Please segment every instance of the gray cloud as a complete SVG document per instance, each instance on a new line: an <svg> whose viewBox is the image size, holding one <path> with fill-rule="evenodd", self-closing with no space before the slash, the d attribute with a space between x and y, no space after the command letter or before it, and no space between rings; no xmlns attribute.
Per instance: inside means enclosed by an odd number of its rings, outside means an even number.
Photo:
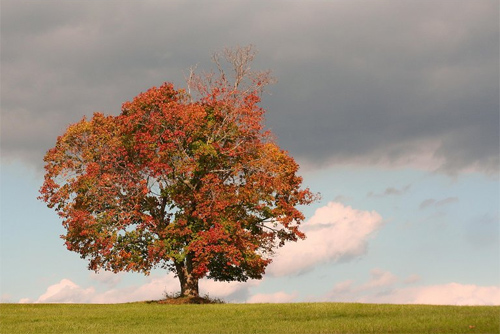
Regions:
<svg viewBox="0 0 500 334"><path fill-rule="evenodd" d="M97 1L75 2L56 1L36 2L2 1L1 22L2 96L2 156L7 159L19 158L40 167L42 155L69 124L95 111L117 114L122 103L152 86L168 80L183 86L183 74L189 66L200 62L200 69L209 66L209 54L223 47L253 43L261 50L254 67L273 69L279 83L271 88L272 95L264 99L263 104L269 110L267 124L277 134L280 144L298 158L311 164L341 163L399 165L413 165L454 173L469 169L496 174L498 165L499 122L498 5L496 1L459 2L443 0L435 2L407 1L354 2L350 1L322 2L189 2L101 2Z"/></svg>
<svg viewBox="0 0 500 334"><path fill-rule="evenodd" d="M390 187L386 188L382 193L378 193L370 192L366 195L369 197L373 197L378 198L390 196L399 196L404 194L410 190L411 186L412 185L407 185L402 188L398 189L399 188Z"/></svg>
<svg viewBox="0 0 500 334"><path fill-rule="evenodd" d="M421 209L425 209L431 207L440 207L459 202L459 199L456 197L449 197L441 200L429 199L423 200L419 207Z"/></svg>

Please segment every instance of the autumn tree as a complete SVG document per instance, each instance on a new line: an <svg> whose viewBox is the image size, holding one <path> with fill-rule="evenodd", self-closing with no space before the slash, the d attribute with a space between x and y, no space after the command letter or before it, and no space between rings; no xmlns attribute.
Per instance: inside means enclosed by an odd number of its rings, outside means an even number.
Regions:
<svg viewBox="0 0 500 334"><path fill-rule="evenodd" d="M68 250L76 252L89 261L89 269L98 270L149 272L158 266L175 273L180 282L182 296L194 297L199 295L198 282L203 276L222 281L243 281L262 278L275 248L305 237L298 227L305 218L296 206L310 204L316 196L307 189L301 188L302 178L296 174L299 167L292 157L275 143L271 134L263 128L264 110L258 106L264 87L272 81L269 72L255 72L249 67L255 53L251 47L226 50L214 56L217 71L199 74L193 70L188 74L188 90L177 90L169 83L152 88L123 104L121 114L117 116L107 116L97 113L70 126L45 157L45 179L40 198L57 211L67 232L62 237Z"/></svg>

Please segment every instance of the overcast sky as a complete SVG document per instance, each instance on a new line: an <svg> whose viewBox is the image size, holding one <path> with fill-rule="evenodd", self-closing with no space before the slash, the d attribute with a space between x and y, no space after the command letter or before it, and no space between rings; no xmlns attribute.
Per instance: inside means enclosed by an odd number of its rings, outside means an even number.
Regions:
<svg viewBox="0 0 500 334"><path fill-rule="evenodd" d="M117 114L122 103L150 87L168 80L184 87L183 76L193 64L207 69L211 53L226 46L253 44L261 51L254 66L272 69L280 84L271 89L273 96L265 101L269 108L268 123L286 148L311 162L402 162L419 154L431 156L447 171L457 171L472 167L491 172L497 169L499 133L498 93L499 87L498 11L496 1L335 1L329 2L281 1L233 2L193 1L188 3L151 1L106 2L84 1L2 1L2 146L5 157L21 157L39 165L41 156L67 124L97 110Z"/></svg>
<svg viewBox="0 0 500 334"><path fill-rule="evenodd" d="M35 199L43 173L42 157L68 125L96 111L118 115L122 103L153 86L169 81L181 88L190 65L209 70L211 53L228 46L253 44L260 51L253 65L255 69L271 69L278 82L270 88L261 105L267 109L267 125L277 136L279 144L300 162L306 185L323 194L323 200L307 210L310 237L303 243L284 248L264 281L243 288L232 284L236 301L277 301L324 300L408 302L423 301L436 286L444 291L465 291L468 286L470 298L482 294L496 296L495 303L500 303L498 283L499 51L499 4L496 0L376 1L33 1L1 0L1 126L2 184L2 293L5 300L49 301L46 288L55 283L53 291L76 291L90 302L103 301L92 282L100 282L103 293L119 289L87 277L85 263L74 256L65 258L69 267L83 267L81 272L52 268L50 275L41 271L32 291L24 296L15 284L31 265L11 241L42 225L54 234L54 239L25 234L32 244L46 245L52 254L67 253L57 236L62 233L56 216ZM459 262L440 275L424 267L425 257L419 259L421 273L406 269L401 259L391 266L388 256L402 248L402 232L417 249L424 250L424 243L437 252L444 243L437 236L449 236L450 256L460 256L466 264L481 263L477 276L461 272ZM382 299L373 288L392 286L392 298ZM312 261L295 269L291 264L306 251ZM300 287L317 279L322 289L302 291ZM393 286L406 281L421 284L417 287ZM279 288L291 279L288 291ZM316 223L321 225L324 233L317 233ZM460 255L450 250L461 247ZM328 283L320 280L335 275ZM348 223L338 217L350 217Z"/></svg>

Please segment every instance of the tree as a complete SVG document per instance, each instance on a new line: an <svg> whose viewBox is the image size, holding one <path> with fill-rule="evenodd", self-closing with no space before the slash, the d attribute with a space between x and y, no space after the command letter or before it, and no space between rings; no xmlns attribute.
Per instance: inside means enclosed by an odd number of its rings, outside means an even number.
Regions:
<svg viewBox="0 0 500 334"><path fill-rule="evenodd" d="M172 271L179 278L182 296L198 297L198 280L204 277L222 281L261 279L274 251L286 242L305 238L299 227L304 218L297 206L310 204L316 197L310 190L301 188L302 178L296 174L299 167L292 157L278 147L270 132L263 130L264 110L258 106L264 86L272 81L269 72L252 72L249 65L255 53L251 47L225 50L222 57L232 68L232 78L222 65L221 54L213 56L219 72L198 75L192 70L188 79L188 92L176 89L169 83L154 87L123 104L121 115L107 116L96 112L89 121L85 118L69 127L45 157L45 179L40 198L57 211L67 232L62 237L68 250L75 251L88 260L90 270L133 271L148 274L152 268L161 267Z"/></svg>

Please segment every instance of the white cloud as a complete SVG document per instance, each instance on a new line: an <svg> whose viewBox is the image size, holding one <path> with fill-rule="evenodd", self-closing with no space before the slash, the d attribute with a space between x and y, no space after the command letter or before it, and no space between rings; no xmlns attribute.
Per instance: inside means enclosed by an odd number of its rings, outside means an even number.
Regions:
<svg viewBox="0 0 500 334"><path fill-rule="evenodd" d="M470 284L462 284L454 282L445 284L410 287L404 286L398 286L399 280L396 276L389 272L378 269L374 269L371 273L371 279L366 283L357 285L351 280L341 282L336 284L323 300L342 302L380 303L399 304L419 304L442 305L500 305L500 286L481 286ZM404 284L414 283L420 280L420 276L413 274L403 281Z"/></svg>
<svg viewBox="0 0 500 334"><path fill-rule="evenodd" d="M398 278L390 272L381 270L381 269L376 268L371 271L371 279L360 287L361 290L365 290L380 287L388 286L393 284L397 282Z"/></svg>
<svg viewBox="0 0 500 334"><path fill-rule="evenodd" d="M165 292L179 291L179 283L172 273L168 275L159 277L153 277L149 278L147 283L137 286L131 286L111 289L103 293L98 293L94 295L90 302L95 303L120 303L150 300L157 300L163 297Z"/></svg>
<svg viewBox="0 0 500 334"><path fill-rule="evenodd" d="M496 286L479 286L471 284L467 285L453 282L445 284L406 288L395 289L385 294L377 294L365 296L359 299L359 302L380 303L411 304L451 305L500 305L500 287Z"/></svg>
<svg viewBox="0 0 500 334"><path fill-rule="evenodd" d="M19 300L20 305L21 304L28 303L33 303L33 300L29 298L23 298Z"/></svg>
<svg viewBox="0 0 500 334"><path fill-rule="evenodd" d="M0 303L10 303L12 299L12 296L9 294L5 293L0 296Z"/></svg>
<svg viewBox="0 0 500 334"><path fill-rule="evenodd" d="M104 283L108 285L106 291L100 292L93 286L86 288L80 286L68 279L63 279L59 282L48 287L45 293L35 300L24 298L19 301L19 303L94 303L102 304L113 303L121 303L138 301L157 300L163 298L166 291L172 293L180 290L178 279L172 274L155 277L149 277L145 284L122 287L116 287L112 288L108 283L117 284L111 276L102 276L92 275L91 278L98 281L104 278ZM237 282L216 282L212 280L200 280L200 294L209 293L211 297L215 297L222 298L227 301L231 301L242 302L248 299L250 288L258 285L261 281Z"/></svg>
<svg viewBox="0 0 500 334"><path fill-rule="evenodd" d="M273 262L269 267L268 273L275 276L280 276L298 273L306 271L321 263L351 259L365 254L368 241L371 235L383 225L382 217L377 212L360 211L336 202L329 202L326 206L319 208L311 218L303 224L303 229L307 236L306 240L290 243L278 250Z"/></svg>
<svg viewBox="0 0 500 334"><path fill-rule="evenodd" d="M49 286L44 294L43 294L34 302L39 303L86 303L91 302L92 298L95 294L95 288L92 287L85 289L82 288L68 279L62 279L59 283Z"/></svg>
<svg viewBox="0 0 500 334"><path fill-rule="evenodd" d="M250 280L246 282L239 282L235 281L231 282L220 282L212 280L205 279L200 281L200 294L202 295L206 293L211 297L215 297L220 298L228 302L241 302L247 300L250 294L250 289L259 285L261 281L254 280Z"/></svg>
<svg viewBox="0 0 500 334"><path fill-rule="evenodd" d="M352 301L363 292L368 290L371 291L388 287L392 286L398 281L398 277L388 271L377 268L370 271L371 278L367 282L357 286L353 280L348 280L340 282L334 285L333 289L327 294L327 299L330 299L340 301L349 301L350 298Z"/></svg>
<svg viewBox="0 0 500 334"><path fill-rule="evenodd" d="M296 300L298 294L295 292L291 294L288 294L284 292L280 291L275 293L269 294L257 294L251 297L246 301L249 303L288 303L292 302Z"/></svg>

